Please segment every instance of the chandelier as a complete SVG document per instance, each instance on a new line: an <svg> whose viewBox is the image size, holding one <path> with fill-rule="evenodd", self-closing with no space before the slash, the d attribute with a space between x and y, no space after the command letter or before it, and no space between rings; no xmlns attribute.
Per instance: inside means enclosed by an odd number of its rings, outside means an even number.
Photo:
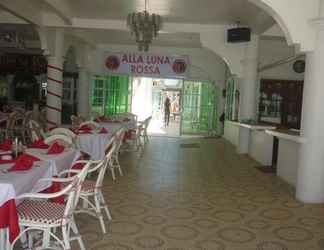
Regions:
<svg viewBox="0 0 324 250"><path fill-rule="evenodd" d="M129 27L133 36L135 33L136 40L137 45L138 43L138 50L147 52L149 50L149 46L152 42L153 38L157 37L159 31L160 31L162 23L160 15L154 14L150 14L147 10L147 0L145 0L145 10L142 12L136 12L128 14L127 20L127 24Z"/></svg>

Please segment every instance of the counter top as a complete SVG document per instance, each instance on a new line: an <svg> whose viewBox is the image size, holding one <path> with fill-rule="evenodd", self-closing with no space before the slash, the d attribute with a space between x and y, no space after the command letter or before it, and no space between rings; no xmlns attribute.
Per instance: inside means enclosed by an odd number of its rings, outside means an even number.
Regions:
<svg viewBox="0 0 324 250"><path fill-rule="evenodd" d="M277 129L273 130L266 130L266 133L279 138L293 141L297 143L305 143L306 141L306 139L305 138L300 136L300 133L294 130L282 129Z"/></svg>
<svg viewBox="0 0 324 250"><path fill-rule="evenodd" d="M272 126L264 124L252 124L242 123L235 121L225 121L228 123L233 125L238 126L249 129L254 130L267 130L276 129L276 127L274 126Z"/></svg>
<svg viewBox="0 0 324 250"><path fill-rule="evenodd" d="M276 129L276 127L274 126L259 124L250 124L240 123L239 126L253 130L269 130Z"/></svg>

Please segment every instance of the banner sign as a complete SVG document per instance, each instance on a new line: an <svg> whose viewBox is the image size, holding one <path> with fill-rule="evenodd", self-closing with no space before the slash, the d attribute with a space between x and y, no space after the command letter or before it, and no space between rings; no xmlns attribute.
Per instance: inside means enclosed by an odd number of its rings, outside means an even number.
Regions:
<svg viewBox="0 0 324 250"><path fill-rule="evenodd" d="M188 56L179 56L159 55L151 54L129 53L108 53L104 58L104 72L111 74L124 74L138 76L147 76L159 78L189 78L190 68L190 62Z"/></svg>

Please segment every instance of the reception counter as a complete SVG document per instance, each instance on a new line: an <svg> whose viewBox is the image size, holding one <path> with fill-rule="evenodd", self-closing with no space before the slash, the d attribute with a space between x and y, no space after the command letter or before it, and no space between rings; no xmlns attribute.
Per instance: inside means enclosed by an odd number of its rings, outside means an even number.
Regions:
<svg viewBox="0 0 324 250"><path fill-rule="evenodd" d="M305 138L301 137L298 131L288 130L282 130L276 129L278 130L266 130L266 133L271 136L278 138L279 142L278 154L277 165L277 175L285 181L291 185L296 186L298 167L298 157L299 153L300 145L305 142Z"/></svg>
<svg viewBox="0 0 324 250"><path fill-rule="evenodd" d="M226 121L224 131L224 138L233 144L237 149L239 146L239 139L240 133L248 133L249 140L248 145L248 149L247 154L252 158L259 162L262 165L267 165L265 166L271 165L272 161L273 140L272 136L265 133L265 131L271 129L275 129L275 127L261 124L257 124L255 125L236 122Z"/></svg>

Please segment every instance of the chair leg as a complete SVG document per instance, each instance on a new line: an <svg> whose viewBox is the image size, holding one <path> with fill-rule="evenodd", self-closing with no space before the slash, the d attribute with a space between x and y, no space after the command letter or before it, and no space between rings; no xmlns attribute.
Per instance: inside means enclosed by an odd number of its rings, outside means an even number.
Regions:
<svg viewBox="0 0 324 250"><path fill-rule="evenodd" d="M44 229L43 232L43 239L42 248L48 248L50 245L50 229Z"/></svg>
<svg viewBox="0 0 324 250"><path fill-rule="evenodd" d="M118 168L120 176L123 176L123 173L119 162L118 155L118 154L114 156L115 167L116 166Z"/></svg>
<svg viewBox="0 0 324 250"><path fill-rule="evenodd" d="M104 208L107 218L111 221L112 219L111 214L110 212L107 204L101 191L99 193L100 200L103 208Z"/></svg>
<svg viewBox="0 0 324 250"><path fill-rule="evenodd" d="M71 222L71 228L74 234L76 239L77 239L81 250L85 250L84 242L83 241L81 235L80 235L76 224L74 218L73 218Z"/></svg>
<svg viewBox="0 0 324 250"><path fill-rule="evenodd" d="M63 250L69 250L71 249L69 236L68 231L68 229L66 225L65 225L63 226L62 227L62 235L64 244L64 248L66 248Z"/></svg>
<svg viewBox="0 0 324 250"><path fill-rule="evenodd" d="M113 181L117 180L116 179L114 169L113 165L112 167L111 165L110 169L112 176Z"/></svg>
<svg viewBox="0 0 324 250"><path fill-rule="evenodd" d="M96 207L96 211L98 219L99 219L103 234L106 234L106 228L104 223L103 216L101 212L100 198L98 195L98 194L97 192L94 196L95 205Z"/></svg>

